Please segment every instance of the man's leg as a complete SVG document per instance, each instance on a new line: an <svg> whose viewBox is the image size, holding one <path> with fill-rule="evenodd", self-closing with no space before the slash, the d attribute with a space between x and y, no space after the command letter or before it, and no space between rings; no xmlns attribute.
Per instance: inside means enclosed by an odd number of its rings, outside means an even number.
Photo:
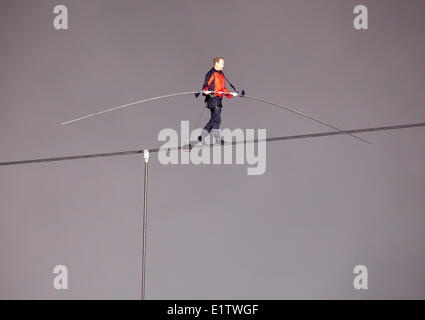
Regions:
<svg viewBox="0 0 425 320"><path fill-rule="evenodd" d="M212 128L214 137L216 141L217 142L221 142L221 133L220 129L221 121L221 113L222 109L221 102L214 110L214 111L212 114L213 126Z"/></svg>
<svg viewBox="0 0 425 320"><path fill-rule="evenodd" d="M214 121L215 123L214 116L215 111L217 104L217 102L215 98L210 98L207 103L207 107L210 111L211 115L210 114L210 119L203 129L201 134L198 138L198 141L202 141L204 138L204 137L208 135L214 127L215 126Z"/></svg>
<svg viewBox="0 0 425 320"><path fill-rule="evenodd" d="M208 133L210 132L213 127L213 111L211 108L210 111L211 113L209 121L207 123L204 127L203 129Z"/></svg>
<svg viewBox="0 0 425 320"><path fill-rule="evenodd" d="M211 109L209 109L211 113L210 119L204 127L202 131L200 136L198 136L198 141L200 141L201 142L204 138L206 136L209 134L213 127L213 110Z"/></svg>

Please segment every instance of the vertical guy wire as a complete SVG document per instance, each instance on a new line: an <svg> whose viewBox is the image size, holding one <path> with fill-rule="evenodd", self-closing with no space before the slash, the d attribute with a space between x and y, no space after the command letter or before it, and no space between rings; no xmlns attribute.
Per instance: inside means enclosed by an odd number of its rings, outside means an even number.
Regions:
<svg viewBox="0 0 425 320"><path fill-rule="evenodd" d="M143 238L142 261L142 286L141 299L145 301L145 281L146 261L146 242L147 236L146 238L147 230L147 198L148 176L148 166L149 154L149 150L144 150L145 169L144 178L144 198L143 221Z"/></svg>

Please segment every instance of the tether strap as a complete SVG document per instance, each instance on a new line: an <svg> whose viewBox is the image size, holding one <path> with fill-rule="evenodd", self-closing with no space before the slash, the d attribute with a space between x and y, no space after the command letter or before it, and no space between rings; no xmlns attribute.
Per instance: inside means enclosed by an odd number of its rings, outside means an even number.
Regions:
<svg viewBox="0 0 425 320"><path fill-rule="evenodd" d="M224 74L222 71L222 73L225 79L229 84L235 92L239 92L238 91L234 86L227 78Z"/></svg>

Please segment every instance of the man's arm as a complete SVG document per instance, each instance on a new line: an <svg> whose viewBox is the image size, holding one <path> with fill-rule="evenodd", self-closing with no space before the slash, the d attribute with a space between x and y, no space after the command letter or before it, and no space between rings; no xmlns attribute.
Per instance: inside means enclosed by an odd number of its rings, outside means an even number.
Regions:
<svg viewBox="0 0 425 320"><path fill-rule="evenodd" d="M235 96L234 94L227 94L226 96L227 98L231 98ZM221 91L229 93L231 92L226 88L225 88Z"/></svg>
<svg viewBox="0 0 425 320"><path fill-rule="evenodd" d="M229 92L230 94L231 95L226 95L228 99L229 98L235 97L239 95L237 92L230 93L230 91L226 88L224 88L223 91L225 92ZM224 82L226 82L227 81L230 85L234 91L236 91L235 87L230 83L222 71L222 75L225 80Z"/></svg>
<svg viewBox="0 0 425 320"><path fill-rule="evenodd" d="M213 74L210 70L206 75L202 89L203 91L207 91L212 82L214 78Z"/></svg>
<svg viewBox="0 0 425 320"><path fill-rule="evenodd" d="M238 96L238 93L236 92L231 92L226 88L225 88L221 91L225 92L230 93L225 96L228 98L230 98Z"/></svg>

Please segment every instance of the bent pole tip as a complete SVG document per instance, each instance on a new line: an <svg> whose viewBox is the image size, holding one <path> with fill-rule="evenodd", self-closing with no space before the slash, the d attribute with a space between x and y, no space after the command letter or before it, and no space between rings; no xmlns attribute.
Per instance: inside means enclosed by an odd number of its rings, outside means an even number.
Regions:
<svg viewBox="0 0 425 320"><path fill-rule="evenodd" d="M65 125L75 122L88 118L92 117L101 113L96 113L97 114L93 114L82 117L68 121L64 122L62 122L62 125ZM102 113L104 112L100 112Z"/></svg>
<svg viewBox="0 0 425 320"><path fill-rule="evenodd" d="M316 122L338 131L342 133L346 133L348 135L360 141L364 142L368 144L372 143L362 138L351 133L341 129L328 123L313 117L307 114L301 112L295 109L289 108L285 106L278 104L272 102L267 100L254 97L245 95L243 97L253 100L261 102L278 107L302 116L306 118L308 118Z"/></svg>

